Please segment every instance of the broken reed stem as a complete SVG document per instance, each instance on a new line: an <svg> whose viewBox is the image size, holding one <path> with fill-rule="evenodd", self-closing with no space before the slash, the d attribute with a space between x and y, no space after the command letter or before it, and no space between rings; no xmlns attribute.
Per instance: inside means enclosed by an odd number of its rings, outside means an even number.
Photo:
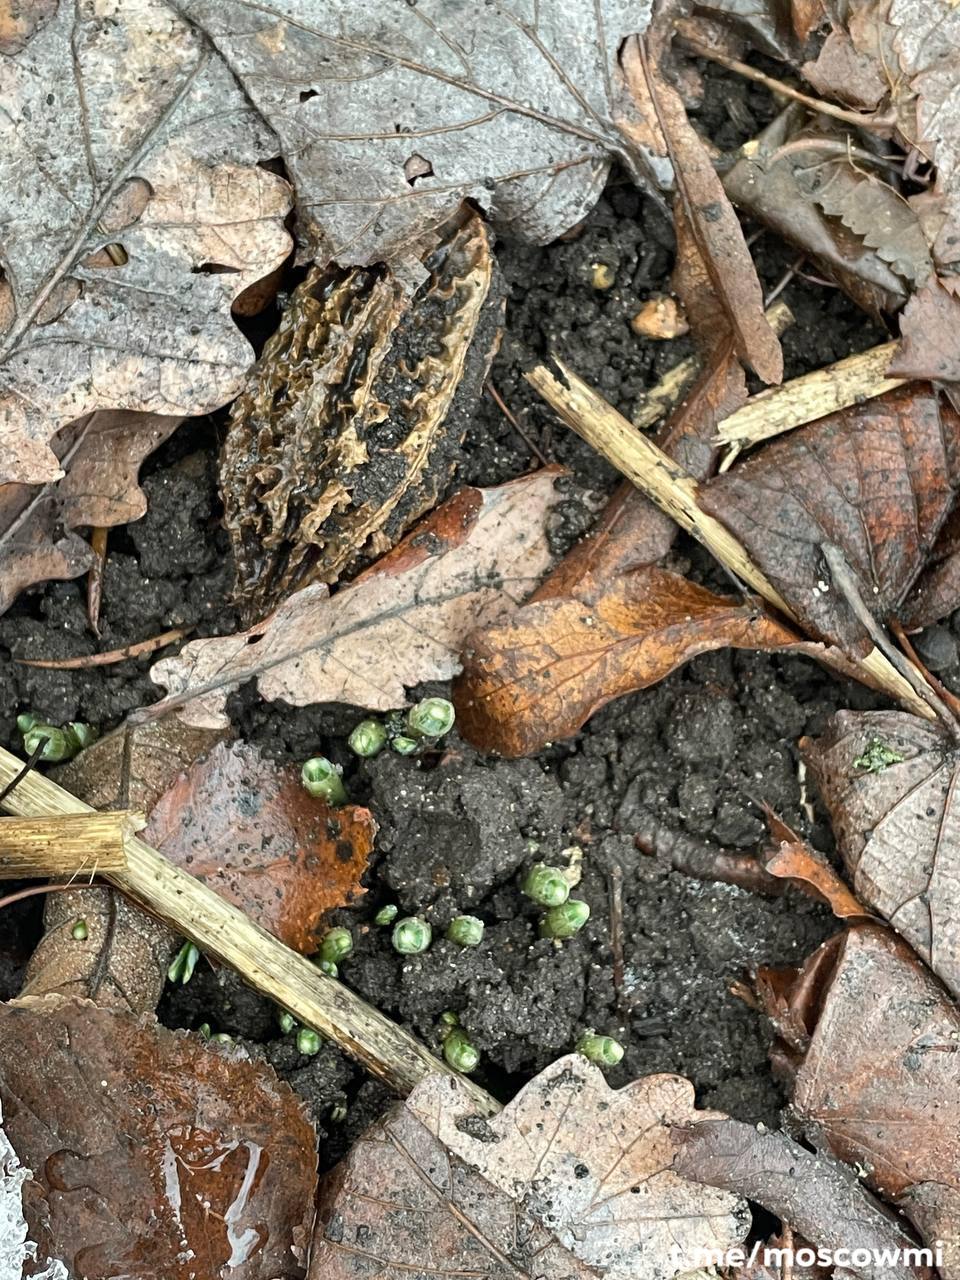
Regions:
<svg viewBox="0 0 960 1280"><path fill-rule="evenodd" d="M82 813L47 817L0 818L0 879L73 877L82 882L107 871L121 872L126 867L125 837L143 827L143 817L127 811Z"/></svg>
<svg viewBox="0 0 960 1280"><path fill-rule="evenodd" d="M427 1076L438 1073L456 1079L482 1114L491 1114L500 1109L495 1099L433 1055L413 1037L337 981L256 925L244 913L130 833L124 839L127 864L124 870L98 870L101 877L212 956L234 969L245 982L337 1045L394 1090L405 1095ZM30 818L94 813L91 808L44 776L29 772L3 802L8 811ZM15 756L0 747L0 786L16 776L22 764Z"/></svg>
<svg viewBox="0 0 960 1280"><path fill-rule="evenodd" d="M789 619L797 621L788 605L749 557L745 549L721 523L698 507L696 481L558 359L553 362L560 372L563 382L542 364L534 367L524 376L572 430L606 458L682 528L703 544L721 563ZM934 712L880 650L875 648L864 658L854 662L870 675L870 682L915 713L932 720Z"/></svg>
<svg viewBox="0 0 960 1280"><path fill-rule="evenodd" d="M680 402L702 368L702 359L697 355L690 355L666 372L661 379L645 392L633 415L633 424L640 429L646 429L652 426ZM765 317L778 337L794 322L795 317L786 303L779 300L772 303L765 311Z"/></svg>
<svg viewBox="0 0 960 1280"><path fill-rule="evenodd" d="M734 458L740 449L785 432L903 385L906 379L886 377L886 371L899 343L888 342L754 395L739 409L718 424L715 444L734 446Z"/></svg>

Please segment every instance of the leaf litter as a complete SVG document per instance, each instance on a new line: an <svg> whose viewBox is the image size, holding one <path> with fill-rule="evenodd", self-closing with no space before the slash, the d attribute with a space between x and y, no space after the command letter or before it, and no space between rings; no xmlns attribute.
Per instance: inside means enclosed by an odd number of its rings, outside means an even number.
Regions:
<svg viewBox="0 0 960 1280"><path fill-rule="evenodd" d="M914 385L800 429L712 482L715 425L747 396L741 363L775 383L781 356L731 199L744 200L690 124L686 101L695 82L667 51L675 8L627 14L618 3L528 17L520 5L486 4L470 53L439 2L359 13L331 1L310 8L179 0L178 9L206 28L219 53L156 0L108 27L83 14L78 39L80 81L112 123L75 151L64 181L84 198L66 202L40 162L85 131L79 100L40 103L24 72L65 60L66 14L42 5L6 29L17 120L7 191L1 438L10 456L0 502L11 551L0 562L5 604L27 585L84 571L91 555L75 529L126 522L142 509L136 470L166 430L155 417L128 418L115 453L83 454L110 409L176 416L215 409L238 394L251 352L228 314L231 300L287 257L288 186L258 163L282 151L296 192L302 257L391 265L409 293L423 276L412 250L469 197L498 229L542 242L570 229L595 199L612 156L640 178L676 176L677 287L704 355L704 373L661 437L700 480L699 501L741 540L812 636L863 655L884 625L933 615L951 598L957 419L936 388ZM375 831L366 810L311 811L291 771L225 741L227 695L253 677L262 698L392 709L422 680L461 677L509 688L519 653L553 673L527 705L503 699L484 744L512 753L576 731L602 701L650 683L705 644L793 639L795 633L750 601L724 600L658 566L674 530L645 500L620 492L594 535L556 567L546 536L556 474L549 471L495 490L462 490L348 587L300 589L248 632L196 641L153 669L169 695L121 734L84 754L65 778L101 803L135 793L153 813L153 839L200 869L286 938L307 947L327 910L357 897ZM676 1076L647 1077L613 1094L580 1057L554 1063L493 1120L476 1115L455 1084L432 1077L366 1136L325 1184L310 1274L358 1276L371 1256L402 1273L424 1249L491 1274L514 1274L517 1238L547 1275L674 1275L673 1245L721 1247L744 1239L750 1197L815 1244L901 1245L908 1238L849 1171L791 1140L693 1107L691 1086ZM901 712L844 712L808 750L856 897L816 852L779 825L766 869L808 885L849 921L874 910L901 934L856 922L793 976L762 972L756 984L782 1040L773 1049L810 1142L864 1167L870 1187L903 1210L926 1240L957 1235L955 1009L922 961L956 992L951 820L955 742L947 730ZM93 890L108 914L66 967L53 953L40 965L57 997L2 1006L0 1026L16 1043L0 1071L6 1116L21 1162L64 1184L55 1211L32 1195L26 1224L52 1260L87 1236L82 1190L103 1176L108 1228L75 1265L85 1271L144 1245L176 1275L163 1213L141 1233L137 1203L162 1194L147 1132L160 1114L181 1176L208 1177L201 1197L224 1210L199 1244L211 1276L227 1262L251 1277L305 1262L313 1199L313 1136L298 1109L268 1135L283 1152L267 1186L282 1225L237 1228L235 1173L243 1190L258 1141L228 1127L274 1121L278 1095L266 1071L130 1016L153 1007L163 939L147 946L139 992L113 950L122 903ZM875 315L901 311L900 376L956 382L954 9L938 0L891 0L836 21L821 57L798 68L824 92L873 111L860 132L823 126L791 108L762 160L784 177L791 236ZM85 1148L88 1096L33 1126L33 1108L58 1107L77 1065L57 1057L57 1087L19 1112L16 1098L40 1087L20 1049L33 1036L42 1060L64 1054L63 1024L96 1041L95 1075L165 1068L150 1117L128 1116L111 1159ZM819 16L797 4L790 13L734 15L738 37L795 63ZM292 899L279 916L265 829L280 821ZM142 88L117 101L143 62L169 72L140 121L128 118ZM201 1144L181 1115L183 1089L212 1075ZM887 163L857 167L872 133L911 149L898 176ZM570 681L563 660L581 663L598 616L612 660ZM297 873L347 843L352 856L320 890ZM830 550L842 557L872 625L830 574ZM68 1158L39 1146L39 1129L72 1132ZM257 792L259 810L238 838L238 798ZM257 1097L249 1116L233 1114L241 1075ZM221 124L200 134L197 111L210 107ZM849 1035L868 1008L876 1034ZM120 1009L61 1000L65 989ZM479 663L477 635L501 642ZM246 230L224 235L238 204ZM922 1150L904 1155L904 1125ZM117 1063L117 1032L134 1060ZM326 72L331 49L346 74ZM373 1192L387 1209L371 1223Z"/></svg>

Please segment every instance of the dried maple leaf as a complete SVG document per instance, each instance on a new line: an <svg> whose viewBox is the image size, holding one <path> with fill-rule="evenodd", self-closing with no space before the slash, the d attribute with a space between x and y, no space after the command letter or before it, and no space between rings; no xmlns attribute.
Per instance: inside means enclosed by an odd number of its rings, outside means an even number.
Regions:
<svg viewBox="0 0 960 1280"><path fill-rule="evenodd" d="M0 1094L7 1136L21 1164L33 1172L22 1188L24 1216L41 1260L63 1260L70 1274L100 1280L122 1274L180 1280L229 1275L237 1280L294 1280L300 1276L314 1210L316 1139L301 1102L265 1063L248 1060L242 1050L213 1051L198 1037L83 1002L50 998L0 1005Z"/></svg>
<svg viewBox="0 0 960 1280"><path fill-rule="evenodd" d="M230 316L230 300L285 259L291 245L283 224L289 207L289 186L256 163L277 153L275 137L256 115L224 63L162 0L141 0L105 18L93 7L55 6L19 37L5 62L0 121L0 246L5 276L0 289L0 481L39 483L58 478L60 466L48 442L61 427L98 408L133 409L168 415L198 413L216 408L237 394L252 351Z"/></svg>
<svg viewBox="0 0 960 1280"><path fill-rule="evenodd" d="M169 690L168 696L148 711L158 715L179 706L186 722L214 728L228 723L223 710L228 695L243 681L257 677L260 694L268 700L282 698L296 706L335 700L378 710L403 705L406 687L425 680L449 678L459 670L458 652L473 626L501 619L510 605L526 596L552 562L544 528L547 516L556 499L553 488L559 469L547 468L512 483L484 490L464 488L423 521L390 553L334 597L319 583L296 592L259 626L238 635L190 642L177 657L155 663L150 676Z"/></svg>
<svg viewBox="0 0 960 1280"><path fill-rule="evenodd" d="M601 1277L611 1280L665 1280L691 1267L698 1249L724 1249L742 1240L750 1224L749 1210L737 1196L711 1192L674 1174L671 1167L678 1145L674 1127L715 1117L717 1113L696 1111L690 1082L672 1075L651 1075L614 1092L597 1069L577 1055L557 1060L527 1085L499 1115L489 1119L477 1115L458 1081L431 1076L361 1139L344 1162L325 1179L308 1280L354 1280L374 1269L381 1280L401 1280L414 1257L423 1271L507 1279L529 1274L548 1280Z"/></svg>
<svg viewBox="0 0 960 1280"><path fill-rule="evenodd" d="M30 959L24 978L23 994L39 996L54 993L90 998L102 1006L114 1006L137 1013L152 1011L160 998L175 937L166 926L111 889L79 888L47 895L44 916L45 933ZM173 720L143 725L101 739L56 773L57 782L97 809L129 808L149 813L160 796L201 752L209 749L224 736L222 731L194 730ZM80 918L86 922L86 938L74 939L71 926Z"/></svg>
<svg viewBox="0 0 960 1280"><path fill-rule="evenodd" d="M841 646L847 653L866 654L873 643L842 590L832 581L823 547L836 547L853 573L862 599L881 621L895 615L922 566L953 503L955 479L951 465L960 445L960 417L928 387L922 385L903 387L812 423L769 445L735 469L701 486L698 503L732 532L788 604L808 634Z"/></svg>
<svg viewBox="0 0 960 1280"><path fill-rule="evenodd" d="M960 994L960 926L956 914L957 887L960 882L960 804L958 798L960 755L956 745L940 727L898 711L859 713L841 711L830 720L826 733L815 741L804 740L803 749L831 817L844 863L858 898L886 919L915 949L955 994Z"/></svg>
<svg viewBox="0 0 960 1280"><path fill-rule="evenodd" d="M533 7L515 0L471 0L451 7L447 0L423 0L413 7L400 0L369 6L343 0L279 0L268 8L248 0L176 0L176 6L207 32L281 140L285 163L296 184L302 235L317 258L364 264L406 257L410 245L469 198L487 211L497 229L545 244L576 224L597 200L613 154L637 165L637 128L645 123L623 88L616 64L622 39L643 29L651 14L626 0L598 0L589 8L569 0Z"/></svg>
<svg viewBox="0 0 960 1280"><path fill-rule="evenodd" d="M960 1086L960 1065L955 1047L960 1036L960 1012L904 942L878 925L858 925L831 942L825 965L815 952L785 991L786 1003L807 1026L809 1040L803 1055L793 1063L791 1110L834 1154L861 1169L869 1186L904 1209L930 1245L937 1241L952 1243L952 1275L960 1262L960 1118L956 1103Z"/></svg>
<svg viewBox="0 0 960 1280"><path fill-rule="evenodd" d="M376 825L368 809L350 805L334 809L310 796L301 785L298 767L282 766L263 758L255 747L241 743L221 743L191 765L156 802L143 835L145 840L293 949L309 954L316 950L318 932L326 914L337 907L349 906L366 891L359 884L373 848Z"/></svg>
<svg viewBox="0 0 960 1280"><path fill-rule="evenodd" d="M0 485L0 613L4 612L24 588L39 582L77 577L91 567L96 558L88 543L74 531L80 526L109 527L137 520L146 512L146 498L137 481L142 460L170 436L183 419L152 414L97 412L63 429L52 446L66 475L39 487L17 484Z"/></svg>
<svg viewBox="0 0 960 1280"><path fill-rule="evenodd" d="M461 441L499 341L504 302L487 230L477 214L466 211L445 228L439 243L423 256L428 278L412 298L391 271L314 266L298 289L233 409L219 469L226 524L234 544L238 589L248 621L259 620L295 588L313 581L334 582L344 573L390 549L417 518L434 506L452 476Z"/></svg>
<svg viewBox="0 0 960 1280"><path fill-rule="evenodd" d="M869 1280L917 1280L917 1272L905 1261L899 1261L900 1251L914 1244L872 1195L861 1185L854 1170L809 1151L781 1133L728 1118L695 1124L687 1132L675 1166L683 1175L752 1199L773 1213L814 1246L826 1250L864 1250L871 1261L877 1251L893 1251L882 1256L893 1261L850 1265L854 1274Z"/></svg>
<svg viewBox="0 0 960 1280"><path fill-rule="evenodd" d="M512 756L534 753L550 741L573 735L598 708L614 698L650 686L696 655L720 647L783 649L797 644L798 635L755 605L721 597L677 575L649 566L622 575L612 582L585 573L567 595L551 599L539 595L503 622L470 633L463 654L464 671L453 687L461 732L482 749Z"/></svg>

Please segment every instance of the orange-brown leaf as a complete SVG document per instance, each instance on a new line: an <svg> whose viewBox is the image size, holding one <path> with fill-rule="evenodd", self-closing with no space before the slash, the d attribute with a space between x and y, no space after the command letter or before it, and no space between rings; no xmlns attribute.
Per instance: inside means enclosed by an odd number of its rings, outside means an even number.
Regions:
<svg viewBox="0 0 960 1280"><path fill-rule="evenodd" d="M301 1103L264 1062L249 1061L241 1050L215 1051L194 1035L166 1030L152 1021L78 1001L47 997L0 1005L0 1098L7 1137L32 1178L23 1184L24 1216L40 1262L60 1258L70 1274L100 1280L123 1275L181 1280L230 1276L232 1280L291 1280L301 1274L312 1219L316 1168L316 1136Z"/></svg>
<svg viewBox="0 0 960 1280"><path fill-rule="evenodd" d="M869 918L871 914L859 901L825 858L804 841L774 814L768 810L767 820L773 842L764 854L764 867L772 876L790 880L816 900L827 904L835 916L841 919Z"/></svg>
<svg viewBox="0 0 960 1280"><path fill-rule="evenodd" d="M470 634L464 655L464 671L453 687L461 730L476 746L510 756L528 755L552 740L573 735L593 712L613 698L649 686L695 655L724 646L769 649L785 648L797 642L794 633L755 606L721 597L672 573L649 566L609 583L586 574L572 596L531 602L505 622Z"/></svg>
<svg viewBox="0 0 960 1280"><path fill-rule="evenodd" d="M325 917L332 909L349 905L365 892L360 883L373 848L376 824L368 809L350 805L335 809L308 795L300 783L299 769L265 760L252 745L223 743L195 763L169 789L154 808L143 837L175 863L191 873L293 949L309 954L316 949L317 935Z"/></svg>

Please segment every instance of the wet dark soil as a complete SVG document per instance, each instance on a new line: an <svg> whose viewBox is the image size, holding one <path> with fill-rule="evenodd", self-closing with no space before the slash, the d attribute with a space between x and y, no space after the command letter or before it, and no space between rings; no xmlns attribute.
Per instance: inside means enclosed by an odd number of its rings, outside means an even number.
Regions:
<svg viewBox="0 0 960 1280"><path fill-rule="evenodd" d="M762 800L826 850L831 836L798 774L797 738L819 732L835 708L871 705L871 694L840 683L806 660L724 652L698 659L653 689L622 699L597 714L576 740L519 763L486 759L451 735L441 756L420 760L387 754L360 763L347 752L343 738L360 715L353 708L265 706L246 688L230 704L239 732L278 759L325 753L345 764L351 797L370 805L380 825L378 852L362 910L341 915L354 931L358 947L340 970L346 983L436 1048L439 1015L454 1010L484 1055L476 1078L502 1098L572 1045L586 1027L612 1033L626 1045L625 1059L609 1076L615 1086L643 1073L673 1070L693 1079L701 1104L773 1125L782 1099L767 1062L768 1032L758 1015L731 994L730 986L759 964L797 963L833 930L826 912L792 891L770 900L729 885L692 881L634 847L640 818L652 814L673 830L738 850L753 850L763 838ZM61 657L114 648L182 624L201 634L229 632L238 622L228 600L233 572L216 489L217 422L188 422L144 468L149 511L142 521L111 533L99 643L85 621L84 583L54 584L24 596L0 623L0 739L17 750L14 716L29 708L55 723L78 718L107 728L156 695L145 659L89 671L44 671L17 665L8 656ZM506 336L490 379L538 451L573 471L559 536L569 543L589 527L588 493L608 492L616 478L529 390L521 373L530 353L555 351L628 415L644 390L689 350L685 339L661 344L636 337L628 322L649 294L664 288L672 262L672 234L664 216L617 175L579 235L540 250L505 244L498 251L509 294ZM326 1133L325 1159L333 1160L386 1097L331 1045L305 1058L278 1029L275 1007L244 988L231 973L201 964L189 985L167 993L160 1014L169 1025L211 1026L257 1044L309 1101ZM784 338L788 377L869 345L879 337L841 294L797 278L783 294L798 320ZM517 891L518 875L533 859L569 859L571 846L582 850L580 895L591 905L591 919L578 937L563 944L537 938L537 909ZM495 484L538 465L533 449L484 395L464 444L459 480ZM7 910L0 945L0 998L16 992L19 970L41 926L35 899ZM441 940L422 956L399 957L372 915L388 901L430 917ZM442 939L443 925L464 910L487 922L483 943L466 951ZM738 122L744 136L765 119L763 98L738 85ZM943 674L958 667L955 635L941 626L927 642ZM782 276L790 255L761 239L756 250L768 288ZM677 556L698 576L723 587L716 569L696 546L682 541ZM615 988L610 912L622 913L622 984ZM597 262L613 269L614 285L601 292L592 283Z"/></svg>

